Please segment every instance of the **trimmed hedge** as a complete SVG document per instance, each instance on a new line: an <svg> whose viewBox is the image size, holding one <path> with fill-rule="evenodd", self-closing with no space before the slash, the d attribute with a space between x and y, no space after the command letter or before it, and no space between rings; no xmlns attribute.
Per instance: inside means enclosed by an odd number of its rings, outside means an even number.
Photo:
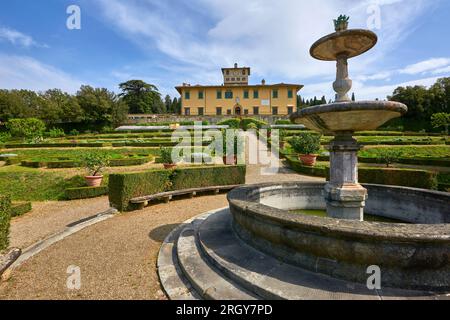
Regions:
<svg viewBox="0 0 450 320"><path fill-rule="evenodd" d="M438 189L438 173L432 171L404 169L376 168L365 168L359 167L358 173L360 183L365 183L387 185L392 185L409 187L436 190ZM300 162L291 156L286 156L287 161L291 168L295 171L302 174L321 177L326 177L328 182L330 178L329 167L310 167L302 166ZM443 176L439 182L440 187L444 187L446 183Z"/></svg>
<svg viewBox="0 0 450 320"><path fill-rule="evenodd" d="M151 161L152 160L148 157L144 157L140 158L134 158L120 159L116 159L110 160L109 165L112 167L129 166L133 166L142 165L147 163Z"/></svg>
<svg viewBox="0 0 450 320"><path fill-rule="evenodd" d="M21 216L31 211L32 209L32 203L30 202L20 202L16 203L13 203L11 206L11 217L16 217Z"/></svg>
<svg viewBox="0 0 450 320"><path fill-rule="evenodd" d="M245 176L246 170L245 166L216 166L214 167L204 167L188 168L172 170L155 170L139 173L111 174L109 177L109 198L111 206L121 211L128 211L133 210L133 206L129 202L131 198L164 192L184 189L188 188L205 187L219 185L228 185L241 184L245 183Z"/></svg>
<svg viewBox="0 0 450 320"><path fill-rule="evenodd" d="M47 163L42 161L32 161L25 160L21 161L21 166L25 167L36 168L43 168L47 166Z"/></svg>
<svg viewBox="0 0 450 320"><path fill-rule="evenodd" d="M9 234L11 215L11 201L9 196L0 195L0 252L8 248L9 244Z"/></svg>
<svg viewBox="0 0 450 320"><path fill-rule="evenodd" d="M400 158L395 161L395 163L413 165L436 166L446 167L450 167L450 160L442 158ZM361 163L382 164L386 163L382 159L374 157L363 157L359 156L357 160ZM319 156L317 161L329 161L331 157L327 156Z"/></svg>
<svg viewBox="0 0 450 320"><path fill-rule="evenodd" d="M322 177L326 177L329 169L328 167L314 167L306 166L302 165L301 161L290 156L286 156L286 159L288 163L292 170L296 171L298 173L307 175L311 176Z"/></svg>
<svg viewBox="0 0 450 320"><path fill-rule="evenodd" d="M159 193L170 189L170 177L173 171L165 170L153 170L149 172L121 174L111 174L109 177L109 199L111 206L121 211L129 211L133 209L129 202L131 198L141 196Z"/></svg>
<svg viewBox="0 0 450 320"><path fill-rule="evenodd" d="M231 167L227 166L219 167L205 167L199 170L198 168L176 169L171 178L172 183L171 190L180 190L213 186L232 185L245 184L245 180L246 166L235 166Z"/></svg>
<svg viewBox="0 0 450 320"><path fill-rule="evenodd" d="M93 148L100 148L108 146L108 144L106 143L53 143L55 144L50 143L47 143L43 144L6 144L5 147L7 149L16 149L33 148L31 149L38 148L72 148L76 147Z"/></svg>
<svg viewBox="0 0 450 320"><path fill-rule="evenodd" d="M53 161L47 162L47 168L52 169L73 168L77 168L82 166L83 165L79 162L70 160L66 160L64 161Z"/></svg>
<svg viewBox="0 0 450 320"><path fill-rule="evenodd" d="M437 173L429 171L421 170L400 169L378 168L359 168L359 182L364 183L402 186L424 189L437 190L438 188Z"/></svg>
<svg viewBox="0 0 450 320"><path fill-rule="evenodd" d="M106 195L108 194L108 187L106 186L101 186L99 187L88 187L74 188L70 188L65 190L65 195L68 200L84 199L93 198Z"/></svg>

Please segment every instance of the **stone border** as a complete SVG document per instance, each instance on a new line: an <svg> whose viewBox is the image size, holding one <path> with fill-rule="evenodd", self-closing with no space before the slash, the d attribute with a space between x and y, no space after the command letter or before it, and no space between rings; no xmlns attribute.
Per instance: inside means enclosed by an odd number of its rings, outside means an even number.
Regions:
<svg viewBox="0 0 450 320"><path fill-rule="evenodd" d="M66 229L55 234L30 246L24 250L18 259L8 267L5 271L5 273L10 272L17 268L29 259L58 242L88 227L111 218L118 212L115 208L111 208L106 211L98 214L90 218L86 218L70 224L66 228Z"/></svg>
<svg viewBox="0 0 450 320"><path fill-rule="evenodd" d="M405 289L437 291L450 291L450 224L420 225L394 224L351 221L298 215L260 203L276 203L289 205L294 197L305 205L304 209L323 209L324 201L320 200L324 183L284 183L282 184L266 184L242 187L232 191L227 195L234 218L235 231L246 241L260 250L306 269L350 281L362 283L367 280L366 270L371 264L382 267L384 283L391 287ZM405 188L399 188L425 193L431 196L444 196L450 200L450 194ZM393 192L400 187L372 186ZM414 199L405 199L407 203Z"/></svg>

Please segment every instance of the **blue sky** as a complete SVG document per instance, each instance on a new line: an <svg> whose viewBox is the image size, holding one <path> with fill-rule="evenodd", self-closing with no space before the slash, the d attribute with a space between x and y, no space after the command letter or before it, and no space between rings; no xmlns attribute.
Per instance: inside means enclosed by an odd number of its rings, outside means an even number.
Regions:
<svg viewBox="0 0 450 320"><path fill-rule="evenodd" d="M220 68L238 63L252 68L251 83L258 83L264 78L269 83L287 82L306 85L301 92L306 98L325 95L329 98L334 97L331 85L335 76L334 62L315 61L309 54L309 47L319 38L333 31L332 19L343 13L351 15L350 28L370 28L380 36L377 46L366 54L349 61L350 76L353 80L357 99L383 99L399 85L430 85L438 78L450 75L450 0L254 0L44 0L38 1L16 0L3 3L0 13L0 88L22 88L36 90L44 90L57 87L69 92L75 92L81 84L105 87L118 92L118 83L132 79L142 79L157 86L163 94L177 95L174 87L184 82L195 84L222 84ZM68 30L66 8L71 5L78 5L81 10L81 30Z"/></svg>

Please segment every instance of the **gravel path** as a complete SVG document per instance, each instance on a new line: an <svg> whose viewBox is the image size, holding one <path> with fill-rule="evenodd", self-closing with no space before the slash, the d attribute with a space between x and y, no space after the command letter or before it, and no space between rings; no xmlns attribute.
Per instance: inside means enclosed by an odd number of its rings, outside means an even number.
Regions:
<svg viewBox="0 0 450 320"><path fill-rule="evenodd" d="M227 206L226 195L209 196L174 201L169 204L159 204L140 211L122 214L81 231L59 242L27 261L0 283L0 299L166 299L160 288L156 270L156 260L161 243L171 230L186 220L211 210ZM261 176L259 166L249 166L248 171L247 183L291 181L320 181L320 179L300 176L285 168L277 175ZM67 268L72 265L80 267L81 273L81 289L76 291L67 290L66 282L68 277ZM37 219L37 213L32 213L29 223L26 217L13 222L13 243L26 243L25 239L20 240L19 226L25 231L25 221L38 232L39 227L32 225L32 219ZM86 200L77 212L89 212L88 216L97 212L106 202L106 198L98 198L86 205ZM48 203L47 212L53 212L55 217L67 214L64 208L57 214ZM61 220L58 225L65 225ZM56 223L51 228L57 229Z"/></svg>
<svg viewBox="0 0 450 320"><path fill-rule="evenodd" d="M107 197L101 197L92 199L58 202L34 202L32 211L24 216L12 219L10 234L10 247L16 247L24 249L40 240L42 240L53 234L64 229L68 224L94 215L109 209L109 202Z"/></svg>

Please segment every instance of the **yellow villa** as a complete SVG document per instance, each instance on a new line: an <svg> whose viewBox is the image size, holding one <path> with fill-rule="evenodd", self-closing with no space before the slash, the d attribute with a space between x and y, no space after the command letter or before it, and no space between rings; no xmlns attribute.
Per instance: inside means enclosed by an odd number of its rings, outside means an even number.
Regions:
<svg viewBox="0 0 450 320"><path fill-rule="evenodd" d="M291 114L296 111L297 99L297 94L304 86L297 84L286 84L282 83L270 85L266 84L264 79L259 85L248 85L251 69L247 67L239 67L236 63L234 68L223 68L222 71L224 79L224 85L211 85L205 86L197 85L193 86L185 83L181 86L176 87L182 98L182 114L185 116L245 116L249 115L254 116L286 116Z"/></svg>

